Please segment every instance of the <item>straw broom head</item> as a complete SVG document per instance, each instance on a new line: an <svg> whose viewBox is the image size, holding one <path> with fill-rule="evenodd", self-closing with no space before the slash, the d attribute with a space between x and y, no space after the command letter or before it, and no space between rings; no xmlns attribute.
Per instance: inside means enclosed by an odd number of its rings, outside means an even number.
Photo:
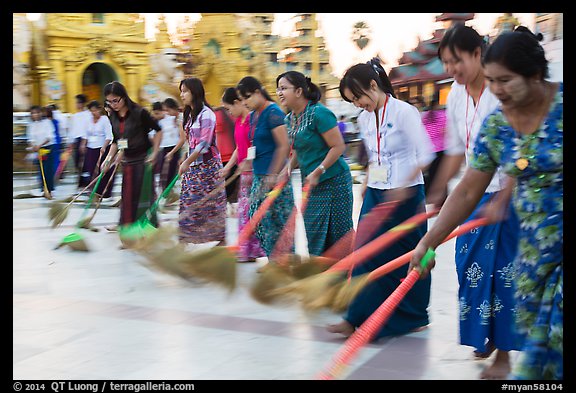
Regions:
<svg viewBox="0 0 576 393"><path fill-rule="evenodd" d="M274 263L268 263L264 269L258 275L251 288L250 293L253 298L260 303L265 304L270 304L275 303L281 300L289 300L281 293L277 293L275 290L289 285L294 282L294 278L287 269L280 266Z"/></svg>
<svg viewBox="0 0 576 393"><path fill-rule="evenodd" d="M178 262L185 254L186 252L183 244L176 244L155 252L142 252L147 261L147 266L152 269L170 275L186 279L192 278L190 274L182 269L182 264Z"/></svg>
<svg viewBox="0 0 576 393"><path fill-rule="evenodd" d="M50 225L54 228L61 224L67 217L69 208L70 205L64 204L56 201L51 204L48 213L49 220L53 223Z"/></svg>
<svg viewBox="0 0 576 393"><path fill-rule="evenodd" d="M368 274L365 274L350 278L350 280L346 280L343 284L333 300L331 307L333 311L338 313L346 310L351 302L369 282Z"/></svg>
<svg viewBox="0 0 576 393"><path fill-rule="evenodd" d="M336 282L329 286L325 290L320 293L310 292L305 293L301 304L305 311L310 312L315 312L320 310L324 308L330 308L333 303L335 298L345 284L344 278L342 277L340 282Z"/></svg>
<svg viewBox="0 0 576 393"><path fill-rule="evenodd" d="M226 247L214 247L207 250L191 252L186 252L178 261L182 270L193 276L201 278L227 288L230 292L234 290L236 286L236 255Z"/></svg>
<svg viewBox="0 0 576 393"><path fill-rule="evenodd" d="M178 193L177 193L172 189L167 196L165 202L165 206L170 205L178 201L180 197Z"/></svg>
<svg viewBox="0 0 576 393"><path fill-rule="evenodd" d="M86 243L82 237L77 233L72 233L64 238L59 245L54 248L58 249L61 247L66 246L70 247L73 251L90 251Z"/></svg>
<svg viewBox="0 0 576 393"><path fill-rule="evenodd" d="M309 302L319 297L334 285L343 280L343 276L342 272L325 272L323 273L314 275L294 282L284 287L273 290L273 295L295 296L300 298L304 301Z"/></svg>
<svg viewBox="0 0 576 393"><path fill-rule="evenodd" d="M292 266L291 271L292 275L298 280L315 275L321 273L328 269L329 265L321 261L318 257L313 256L306 260L302 259L300 264Z"/></svg>

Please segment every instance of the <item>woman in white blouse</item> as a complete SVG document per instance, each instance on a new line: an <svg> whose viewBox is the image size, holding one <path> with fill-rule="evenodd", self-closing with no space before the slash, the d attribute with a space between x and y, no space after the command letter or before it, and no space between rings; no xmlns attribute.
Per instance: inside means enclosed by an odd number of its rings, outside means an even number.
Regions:
<svg viewBox="0 0 576 393"><path fill-rule="evenodd" d="M403 101L396 99L390 81L378 59L373 59L369 62L355 65L347 70L340 83L340 93L343 99L363 109L358 118L360 133L368 154L369 162L362 191L363 201L358 228L357 239L364 239L355 243L356 249L414 215L425 211L424 181L422 172L434 159L433 147L421 119L418 109ZM407 268L400 268L367 285L351 303L341 323L328 326L328 331L349 336L379 307L398 286L407 273ZM374 338L404 334L425 328L429 322L427 310L429 302L431 281L430 277L418 282L405 297L388 321ZM424 223L376 256L359 264L352 271L353 276L367 273L412 250L427 230L428 224ZM400 204L386 221L368 238L362 235L361 219L376 205L390 200L400 200Z"/></svg>
<svg viewBox="0 0 576 393"><path fill-rule="evenodd" d="M27 148L28 151L37 152L41 149L49 151L45 154L38 154L38 159L42 161L42 169L39 162L38 171L40 183L40 189L44 191L44 181L42 177L43 170L47 189L51 194L54 190L54 176L55 172L54 163L54 156L57 152L52 148L55 143L55 127L51 120L42 117L42 107L35 105L30 108L31 122L27 124L27 129L26 133L29 146Z"/></svg>
<svg viewBox="0 0 576 393"><path fill-rule="evenodd" d="M91 179L99 175L99 169L110 148L110 144L113 138L111 124L108 116L103 116L103 107L98 101L94 100L88 103L88 109L92 116L85 137L82 138L82 148L85 152L84 164L81 172ZM110 183L103 197L108 199L112 193L114 179L110 180L110 177L114 171L112 170L107 172L103 177L96 192L98 195L102 195L109 180Z"/></svg>

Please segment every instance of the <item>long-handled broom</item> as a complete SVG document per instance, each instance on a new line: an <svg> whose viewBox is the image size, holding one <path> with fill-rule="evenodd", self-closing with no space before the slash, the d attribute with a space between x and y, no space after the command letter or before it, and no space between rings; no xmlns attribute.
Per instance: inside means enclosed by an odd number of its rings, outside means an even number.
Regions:
<svg viewBox="0 0 576 393"><path fill-rule="evenodd" d="M52 200L53 198L49 190L48 189L45 177L43 165L42 160L43 162L45 155L49 154L50 150L40 148L38 151L38 158L41 171L41 174L43 182L43 187L44 197L47 199Z"/></svg>
<svg viewBox="0 0 576 393"><path fill-rule="evenodd" d="M270 260L274 263L268 263L256 278L251 286L250 293L253 298L261 303L267 304L272 300L267 297L274 289L288 285L296 280L294 270L303 265L302 260L295 255L291 255L289 251L294 243L294 236L296 221L298 213L297 206L294 206L290 215L280 235L270 256ZM300 213L303 214L306 208L312 188L309 182L302 187L302 197L300 205ZM306 266L320 266L317 264L307 263ZM300 274L296 271L296 275Z"/></svg>
<svg viewBox="0 0 576 393"><path fill-rule="evenodd" d="M48 211L48 217L52 224L52 229L59 225L67 218L69 209L76 200L87 190L97 182L98 177L96 177L79 193L72 197L65 205L63 201L54 201Z"/></svg>
<svg viewBox="0 0 576 393"><path fill-rule="evenodd" d="M413 251L410 251L394 259L379 267L371 272L351 278L344 283L334 298L330 309L336 312L341 312L345 310L357 294L368 284L408 263L412 257ZM478 218L467 222L461 225L453 231L443 240L441 244L445 243L455 237L460 236L475 228L488 225L488 220L485 218Z"/></svg>
<svg viewBox="0 0 576 393"><path fill-rule="evenodd" d="M33 198L44 197L28 192L24 192L26 193L19 194L14 196L13 199L24 199ZM31 158L35 155L38 156L37 153L28 153L25 158L25 162L26 160L29 164L29 169L31 174L35 173L34 172L33 162L34 158ZM36 188L35 183L33 180L33 185L30 186L31 190L32 189Z"/></svg>
<svg viewBox="0 0 576 393"><path fill-rule="evenodd" d="M60 162L58 167L55 173L55 180L59 180L60 176L67 164L72 154L73 146L71 143L63 153L62 153Z"/></svg>
<svg viewBox="0 0 576 393"><path fill-rule="evenodd" d="M223 246L217 246L200 251L186 252L177 259L175 263L164 258L154 258L150 260L150 264L156 264L159 270L170 271L178 270L180 277L199 277L219 284L226 287L231 291L235 288L236 282L236 256L239 246L248 240L252 235L258 225L281 192L282 188L288 183L288 177L278 182L272 190L268 192L267 196L239 234L235 245Z"/></svg>
<svg viewBox="0 0 576 393"><path fill-rule="evenodd" d="M274 290L274 295L300 295L301 304L306 310L311 311L330 306L333 301L333 296L345 282L348 271L358 264L368 260L396 241L416 228L431 217L438 214L439 209L434 209L429 212L425 212L417 214L406 220L370 242L356 250L351 254L336 263L324 272L298 281L285 287Z"/></svg>
<svg viewBox="0 0 576 393"><path fill-rule="evenodd" d="M286 300L283 291L274 291L294 282L323 272L339 260L350 254L356 239L357 232L353 228L320 256L310 256L309 260L305 262L300 260L298 264L294 263L288 263L292 267L290 271L276 264L268 264L261 274L255 281L251 291L252 297L260 303L267 304ZM361 220L359 226L359 231L368 233L360 235L364 238L373 234L398 206L400 201L382 202L370 210ZM328 280L336 285L342 280L338 276L334 281ZM321 297L327 298L334 290L331 289Z"/></svg>
<svg viewBox="0 0 576 393"><path fill-rule="evenodd" d="M332 360L328 366L315 379L329 380L339 378L345 370L345 368L354 358L361 348L371 341L380 329L388 320L396 308L420 277L420 273L417 269L413 269L392 293L374 312L346 341L341 349ZM435 252L429 248L421 261L421 265L424 269L429 261L435 256Z"/></svg>
<svg viewBox="0 0 576 393"><path fill-rule="evenodd" d="M63 246L67 246L76 251L89 251L89 249L85 242L83 238L78 231L80 229L80 225L90 206L92 202L95 193L98 187L103 176L104 172L101 172L97 179L96 183L90 195L88 202L85 207L75 227L76 231L70 234L63 238L59 245L54 248L57 249Z"/></svg>
<svg viewBox="0 0 576 393"><path fill-rule="evenodd" d="M181 175L176 174L169 184L160 195L141 217L134 222L126 225L119 226L118 233L121 241L124 246L129 248L134 247L136 243L157 230L157 228L151 223L152 216L158 207L160 203L170 192Z"/></svg>
<svg viewBox="0 0 576 393"><path fill-rule="evenodd" d="M78 225L81 228L87 229L94 230L91 223L97 212L100 206L104 196L111 185L114 179L115 174L117 169L120 165L115 165L102 193L99 197L94 210L91 216L80 221Z"/></svg>

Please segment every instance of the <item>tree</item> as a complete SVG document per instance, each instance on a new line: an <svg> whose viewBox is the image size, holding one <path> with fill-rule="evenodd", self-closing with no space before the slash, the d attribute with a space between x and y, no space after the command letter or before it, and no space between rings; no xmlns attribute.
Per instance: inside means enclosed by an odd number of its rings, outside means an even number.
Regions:
<svg viewBox="0 0 576 393"><path fill-rule="evenodd" d="M357 46L362 51L369 43L371 39L372 32L370 27L367 23L363 21L359 21L354 24L352 34L351 36L352 40Z"/></svg>

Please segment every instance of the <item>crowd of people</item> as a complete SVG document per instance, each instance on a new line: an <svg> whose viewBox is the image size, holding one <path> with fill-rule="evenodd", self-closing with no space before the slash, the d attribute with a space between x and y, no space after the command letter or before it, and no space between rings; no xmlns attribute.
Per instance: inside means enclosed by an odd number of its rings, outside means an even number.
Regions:
<svg viewBox="0 0 576 393"><path fill-rule="evenodd" d="M490 222L456 238L454 263L459 285L460 344L474 348L470 359L494 358L478 377L482 379L563 379L563 84L547 82L548 64L538 36L522 26L499 35L490 46L472 27L457 24L447 30L439 45L438 57L454 80L443 110L437 92L429 102L399 100L378 58L349 67L340 80L339 91L342 99L362 109L356 121L367 156L359 224L376 206L393 200L398 205L376 231L357 224L356 235L347 247L348 255L431 205L441 210L433 225L424 222L384 250L352 268L351 277L370 272L413 250L411 263L369 283L350 303L340 322L327 326L327 331L348 337L386 300L413 268L422 276L374 338L402 335L425 329L430 322L428 312L434 260L424 269L418 264L427 250L437 248L456 226L482 216ZM321 103L321 89L298 70L285 72L276 77L277 102L257 78L248 75L225 90L217 107L207 101L202 80L190 76L179 84L181 105L171 97L146 109L132 100L123 84L114 80L104 87L106 114L101 103L76 95L77 111L69 120L68 135L80 190L101 173L109 176L114 165L123 168L119 226L131 224L144 215L159 195L177 177L180 182L178 227L180 243L226 243L227 205L237 205L238 229L242 231L274 187L283 184L278 196L250 238L238 248L238 262L252 262L261 257L270 257L295 205L291 174L298 167L303 185L311 187L303 217L309 255L321 255L353 229L353 181L346 159L343 120ZM31 152L45 151L39 158L47 191L53 192L62 142L53 108L32 107L28 134ZM464 176L450 192L448 185L464 165ZM112 188L100 188L97 195L110 198ZM509 351L519 351L519 357L514 362ZM151 223L158 227L157 216L152 214Z"/></svg>

